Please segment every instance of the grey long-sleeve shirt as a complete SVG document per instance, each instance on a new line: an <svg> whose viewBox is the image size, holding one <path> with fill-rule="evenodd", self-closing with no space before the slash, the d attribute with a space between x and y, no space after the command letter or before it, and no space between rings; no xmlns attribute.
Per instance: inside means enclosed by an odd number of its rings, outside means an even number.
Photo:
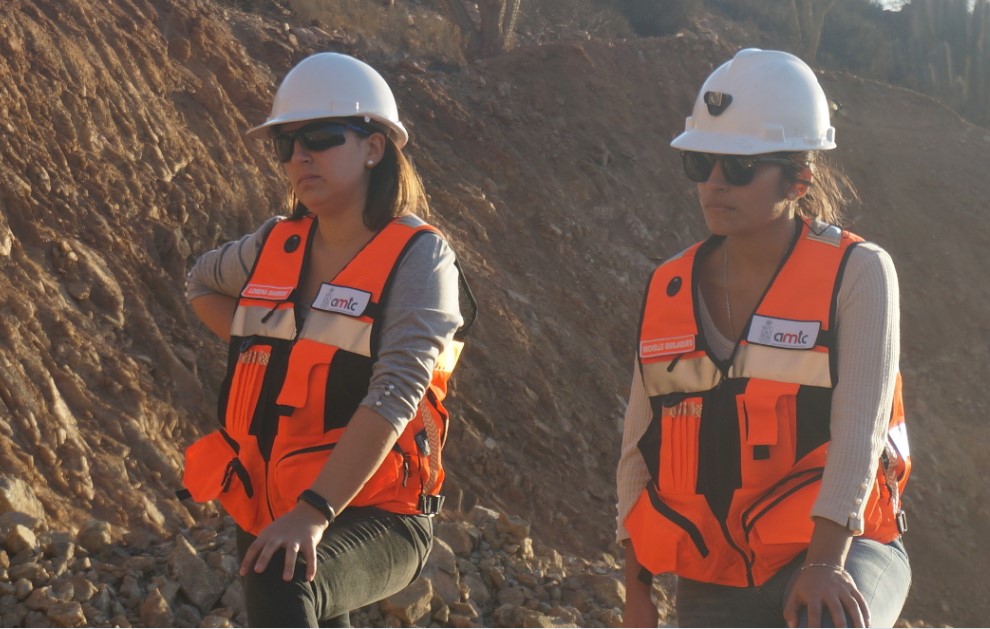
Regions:
<svg viewBox="0 0 990 629"><path fill-rule="evenodd" d="M425 233L412 243L397 268L384 309L378 359L374 365L368 393L361 403L388 420L399 434L412 418L430 380L437 358L450 342L462 319L458 305L458 271L454 264L456 256L444 239L432 233ZM239 295L267 235L280 217L267 220L257 231L204 254L197 260L187 276L186 297L188 301L204 295L219 294L235 297Z"/></svg>

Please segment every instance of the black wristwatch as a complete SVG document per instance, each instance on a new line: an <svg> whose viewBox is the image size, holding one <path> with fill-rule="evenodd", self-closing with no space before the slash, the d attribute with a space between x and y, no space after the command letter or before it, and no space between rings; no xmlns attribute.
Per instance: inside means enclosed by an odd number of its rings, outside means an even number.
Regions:
<svg viewBox="0 0 990 629"><path fill-rule="evenodd" d="M336 516L335 510L325 498L316 492L310 489L306 489L297 497L297 502L304 502L313 507L326 517L328 526L333 523Z"/></svg>

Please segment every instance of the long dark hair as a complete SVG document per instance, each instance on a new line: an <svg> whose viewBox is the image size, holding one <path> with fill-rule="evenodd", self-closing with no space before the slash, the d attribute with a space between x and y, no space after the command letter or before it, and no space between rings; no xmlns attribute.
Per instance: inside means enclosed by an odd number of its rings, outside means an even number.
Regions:
<svg viewBox="0 0 990 629"><path fill-rule="evenodd" d="M809 151L785 154L796 163L794 167L786 167L783 174L792 182L801 181L800 173L806 166L812 170L812 181L806 194L796 201L796 212L799 217L812 220L816 219L834 225L843 225L845 209L849 204L860 201L859 195L852 181L839 167L834 164L820 151Z"/></svg>
<svg viewBox="0 0 990 629"><path fill-rule="evenodd" d="M363 213L364 224L370 229L378 231L394 218L411 214L415 214L425 219L430 215L429 205L421 179L412 163L395 144L386 130L373 122L367 124L362 118L347 121L368 128L369 133L382 133L386 139L385 150L382 158L372 169L366 203ZM306 216L310 210L290 191L291 220Z"/></svg>

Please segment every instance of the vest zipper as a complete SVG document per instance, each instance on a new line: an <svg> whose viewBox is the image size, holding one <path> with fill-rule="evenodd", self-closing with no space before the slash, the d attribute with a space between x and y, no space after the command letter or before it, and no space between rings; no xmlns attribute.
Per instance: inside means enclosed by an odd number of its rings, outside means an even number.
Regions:
<svg viewBox="0 0 990 629"><path fill-rule="evenodd" d="M267 489L265 497L266 506L268 513L270 522L276 520L273 507L270 499L271 491ZM269 461L266 457L265 462L265 482L267 486L270 477L269 472Z"/></svg>
<svg viewBox="0 0 990 629"><path fill-rule="evenodd" d="M295 450L283 456L280 460L284 460L294 456L327 450L331 450L336 447L337 443L323 444Z"/></svg>
<svg viewBox="0 0 990 629"><path fill-rule="evenodd" d="M730 546L743 560L746 569L747 587L755 587L752 569L753 565L753 561L736 543L732 538L727 526L727 523L723 520L719 520L719 525L724 537Z"/></svg>

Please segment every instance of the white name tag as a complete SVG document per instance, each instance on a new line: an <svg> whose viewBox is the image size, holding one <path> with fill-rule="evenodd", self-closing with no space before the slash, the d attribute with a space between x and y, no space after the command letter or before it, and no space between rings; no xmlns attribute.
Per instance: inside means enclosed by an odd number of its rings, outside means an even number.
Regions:
<svg viewBox="0 0 990 629"><path fill-rule="evenodd" d="M747 339L751 343L760 345L790 349L809 349L815 346L822 322L814 321L797 321L754 315Z"/></svg>
<svg viewBox="0 0 990 629"><path fill-rule="evenodd" d="M695 347L695 338L692 334L686 336L661 338L642 341L640 345L640 358L644 359L653 357L669 355L681 354L694 351Z"/></svg>
<svg viewBox="0 0 990 629"><path fill-rule="evenodd" d="M253 298L265 300L280 301L286 301L293 291L293 286L276 286L257 284L248 284L242 291L241 295L246 298Z"/></svg>
<svg viewBox="0 0 990 629"><path fill-rule="evenodd" d="M352 288L324 283L311 306L315 309L357 317L362 315L370 302L371 293Z"/></svg>

